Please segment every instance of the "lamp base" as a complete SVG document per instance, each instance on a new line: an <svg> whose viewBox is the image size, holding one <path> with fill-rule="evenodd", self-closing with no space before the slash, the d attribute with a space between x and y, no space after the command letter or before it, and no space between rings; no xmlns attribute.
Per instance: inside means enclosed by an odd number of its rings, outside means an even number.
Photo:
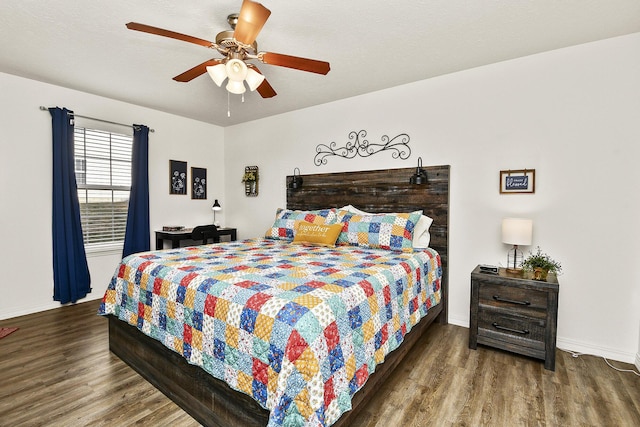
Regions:
<svg viewBox="0 0 640 427"><path fill-rule="evenodd" d="M512 270L516 271L522 269L523 255L522 251L519 250L517 245L514 245L512 249L508 252L507 261L507 271Z"/></svg>
<svg viewBox="0 0 640 427"><path fill-rule="evenodd" d="M507 275L515 277L523 277L524 275L524 270L521 268L506 268L505 271Z"/></svg>

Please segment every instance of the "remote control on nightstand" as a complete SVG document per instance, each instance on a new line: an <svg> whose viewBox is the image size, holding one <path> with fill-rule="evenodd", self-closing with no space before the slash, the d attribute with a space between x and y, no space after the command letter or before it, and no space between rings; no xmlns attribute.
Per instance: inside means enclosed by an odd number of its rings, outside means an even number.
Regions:
<svg viewBox="0 0 640 427"><path fill-rule="evenodd" d="M480 267L480 272L485 273L494 274L498 274L498 267L496 266L484 264L480 264L479 269Z"/></svg>

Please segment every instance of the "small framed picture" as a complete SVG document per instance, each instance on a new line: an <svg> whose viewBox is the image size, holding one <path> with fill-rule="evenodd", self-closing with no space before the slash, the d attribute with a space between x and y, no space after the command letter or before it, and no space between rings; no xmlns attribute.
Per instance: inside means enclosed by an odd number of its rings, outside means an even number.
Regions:
<svg viewBox="0 0 640 427"><path fill-rule="evenodd" d="M207 198L206 176L207 172L206 168L191 167L192 184L192 188L191 199L197 199L201 200Z"/></svg>
<svg viewBox="0 0 640 427"><path fill-rule="evenodd" d="M518 170L504 170L500 171L500 193L503 194L530 193L535 193L535 169L522 169Z"/></svg>
<svg viewBox="0 0 640 427"><path fill-rule="evenodd" d="M187 194L187 162L182 161L170 160L170 194L185 195Z"/></svg>

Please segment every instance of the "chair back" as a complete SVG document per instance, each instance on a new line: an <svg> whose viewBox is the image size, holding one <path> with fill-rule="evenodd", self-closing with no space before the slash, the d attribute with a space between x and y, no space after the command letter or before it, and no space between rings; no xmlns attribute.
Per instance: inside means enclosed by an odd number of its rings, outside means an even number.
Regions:
<svg viewBox="0 0 640 427"><path fill-rule="evenodd" d="M204 242L201 244L207 244L209 239L214 243L220 243L220 237L216 226L212 224L209 225L204 225L195 227L192 232L191 237L192 240L201 240Z"/></svg>

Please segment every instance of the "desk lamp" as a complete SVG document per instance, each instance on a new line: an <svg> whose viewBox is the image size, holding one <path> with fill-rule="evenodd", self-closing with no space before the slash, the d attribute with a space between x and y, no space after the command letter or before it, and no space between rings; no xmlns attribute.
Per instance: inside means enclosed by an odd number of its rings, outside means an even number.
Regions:
<svg viewBox="0 0 640 427"><path fill-rule="evenodd" d="M513 245L512 249L508 252L507 263L507 272L514 273L520 273L522 269L523 256L522 252L518 249L518 245L531 245L532 237L532 219L516 218L504 218L502 221L502 242L504 243Z"/></svg>
<svg viewBox="0 0 640 427"><path fill-rule="evenodd" d="M221 210L221 206L219 203L218 199L215 199L212 208L214 215L214 225L217 227L221 226L220 225L216 220L216 212Z"/></svg>

